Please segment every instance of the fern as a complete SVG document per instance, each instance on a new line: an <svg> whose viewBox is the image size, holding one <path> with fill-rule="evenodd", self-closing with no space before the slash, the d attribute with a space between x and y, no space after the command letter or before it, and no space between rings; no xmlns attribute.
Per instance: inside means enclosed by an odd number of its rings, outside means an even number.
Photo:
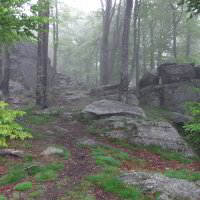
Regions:
<svg viewBox="0 0 200 200"><path fill-rule="evenodd" d="M32 135L24 130L19 124L15 122L15 120L16 118L24 116L26 113L24 112L15 110L7 109L5 108L9 105L7 103L0 101L0 147L7 147L7 141L10 140L15 139L19 139L23 140L27 138L32 138Z"/></svg>

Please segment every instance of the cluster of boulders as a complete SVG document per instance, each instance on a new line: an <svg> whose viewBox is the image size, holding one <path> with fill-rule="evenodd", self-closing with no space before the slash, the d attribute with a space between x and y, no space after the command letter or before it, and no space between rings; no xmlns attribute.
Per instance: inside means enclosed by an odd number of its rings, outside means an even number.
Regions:
<svg viewBox="0 0 200 200"><path fill-rule="evenodd" d="M90 120L91 124L89 129L96 132L100 135L104 137L121 139L126 140L133 144L150 145L159 145L167 149L171 149L177 152L181 152L188 156L192 156L194 155L192 151L186 143L180 136L178 132L169 122L163 121L159 121L151 120L147 118L143 109L138 106L129 105L113 100L100 100L94 102L86 107L82 112L85 118Z"/></svg>
<svg viewBox="0 0 200 200"><path fill-rule="evenodd" d="M196 66L195 68L193 64L185 64L167 63L161 65L157 68L145 74L141 79L139 83L140 95L140 100L141 104L154 106L157 107L164 107L171 110L175 111L184 112L184 104L189 101L196 101L196 102L200 101L200 93L197 88L200 88L200 66Z"/></svg>

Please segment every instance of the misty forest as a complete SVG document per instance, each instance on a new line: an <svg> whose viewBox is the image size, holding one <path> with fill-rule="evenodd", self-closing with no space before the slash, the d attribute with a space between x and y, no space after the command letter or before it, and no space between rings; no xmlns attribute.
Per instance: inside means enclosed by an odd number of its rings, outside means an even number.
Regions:
<svg viewBox="0 0 200 200"><path fill-rule="evenodd" d="M0 0L0 200L200 200L200 0Z"/></svg>

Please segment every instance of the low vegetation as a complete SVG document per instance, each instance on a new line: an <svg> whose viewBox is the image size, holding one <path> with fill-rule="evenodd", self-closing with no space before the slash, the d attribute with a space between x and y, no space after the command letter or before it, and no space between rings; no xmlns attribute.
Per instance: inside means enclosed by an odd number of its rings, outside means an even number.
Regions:
<svg viewBox="0 0 200 200"><path fill-rule="evenodd" d="M9 105L7 103L1 102L0 103L0 142L0 147L6 147L8 146L7 142L8 140L19 139L23 140L28 138L32 138L32 135L24 130L22 126L21 126L17 123L15 121L16 118L24 116L26 113L24 112L15 110L7 109L5 108Z"/></svg>
<svg viewBox="0 0 200 200"><path fill-rule="evenodd" d="M32 189L32 182L22 182L24 183L17 184L14 189L18 191L24 191Z"/></svg>

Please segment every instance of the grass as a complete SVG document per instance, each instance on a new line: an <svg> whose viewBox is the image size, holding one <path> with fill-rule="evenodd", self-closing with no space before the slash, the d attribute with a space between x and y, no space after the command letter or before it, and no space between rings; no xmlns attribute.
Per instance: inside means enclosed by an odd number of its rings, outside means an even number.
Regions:
<svg viewBox="0 0 200 200"><path fill-rule="evenodd" d="M72 200L70 199L77 200L95 200L96 198L92 195L90 191L91 185L91 183L89 181L85 180L83 181L71 191L66 192L65 196L60 199L63 200Z"/></svg>
<svg viewBox="0 0 200 200"><path fill-rule="evenodd" d="M57 118L53 115L45 114L41 114L43 115L27 115L27 116L26 118L28 123L30 124L37 125L41 125L51 122Z"/></svg>
<svg viewBox="0 0 200 200"><path fill-rule="evenodd" d="M36 191L35 191L29 194L29 197L35 198L39 198L44 192L40 190Z"/></svg>
<svg viewBox="0 0 200 200"><path fill-rule="evenodd" d="M0 200L6 200L8 198L3 197L5 196L0 195Z"/></svg>
<svg viewBox="0 0 200 200"><path fill-rule="evenodd" d="M10 184L16 182L18 182L27 177L27 173L22 172L22 170L16 169L18 170L13 170L9 173L3 176L0 180L0 186L2 186Z"/></svg>
<svg viewBox="0 0 200 200"><path fill-rule="evenodd" d="M184 179L190 181L196 181L200 180L200 172L195 172L185 169L181 169L183 170L168 170L163 174L166 176L171 178Z"/></svg>
<svg viewBox="0 0 200 200"><path fill-rule="evenodd" d="M89 176L88 179L90 182L96 185L102 189L106 192L109 192L114 194L123 199L129 199L136 200L140 199L141 193L140 189L138 188L131 187L127 186L118 178L109 174L103 173L100 174L92 176Z"/></svg>
<svg viewBox="0 0 200 200"><path fill-rule="evenodd" d="M41 182L53 180L56 180L58 176L57 173L57 171L60 171L64 169L64 164L60 163L52 163L50 164L49 164L43 167L36 168L32 170L32 174L35 174L35 178L36 180Z"/></svg>
<svg viewBox="0 0 200 200"><path fill-rule="evenodd" d="M192 161L192 160L187 158L183 155L180 153L174 152L171 150L163 149L162 147L153 145L150 145L144 148L151 152L160 156L161 159L171 161L177 161L181 163L188 164L186 163L191 163Z"/></svg>
<svg viewBox="0 0 200 200"><path fill-rule="evenodd" d="M17 185L16 185L14 189L18 191L24 191L32 189L32 182L24 182L22 183L21 183Z"/></svg>

